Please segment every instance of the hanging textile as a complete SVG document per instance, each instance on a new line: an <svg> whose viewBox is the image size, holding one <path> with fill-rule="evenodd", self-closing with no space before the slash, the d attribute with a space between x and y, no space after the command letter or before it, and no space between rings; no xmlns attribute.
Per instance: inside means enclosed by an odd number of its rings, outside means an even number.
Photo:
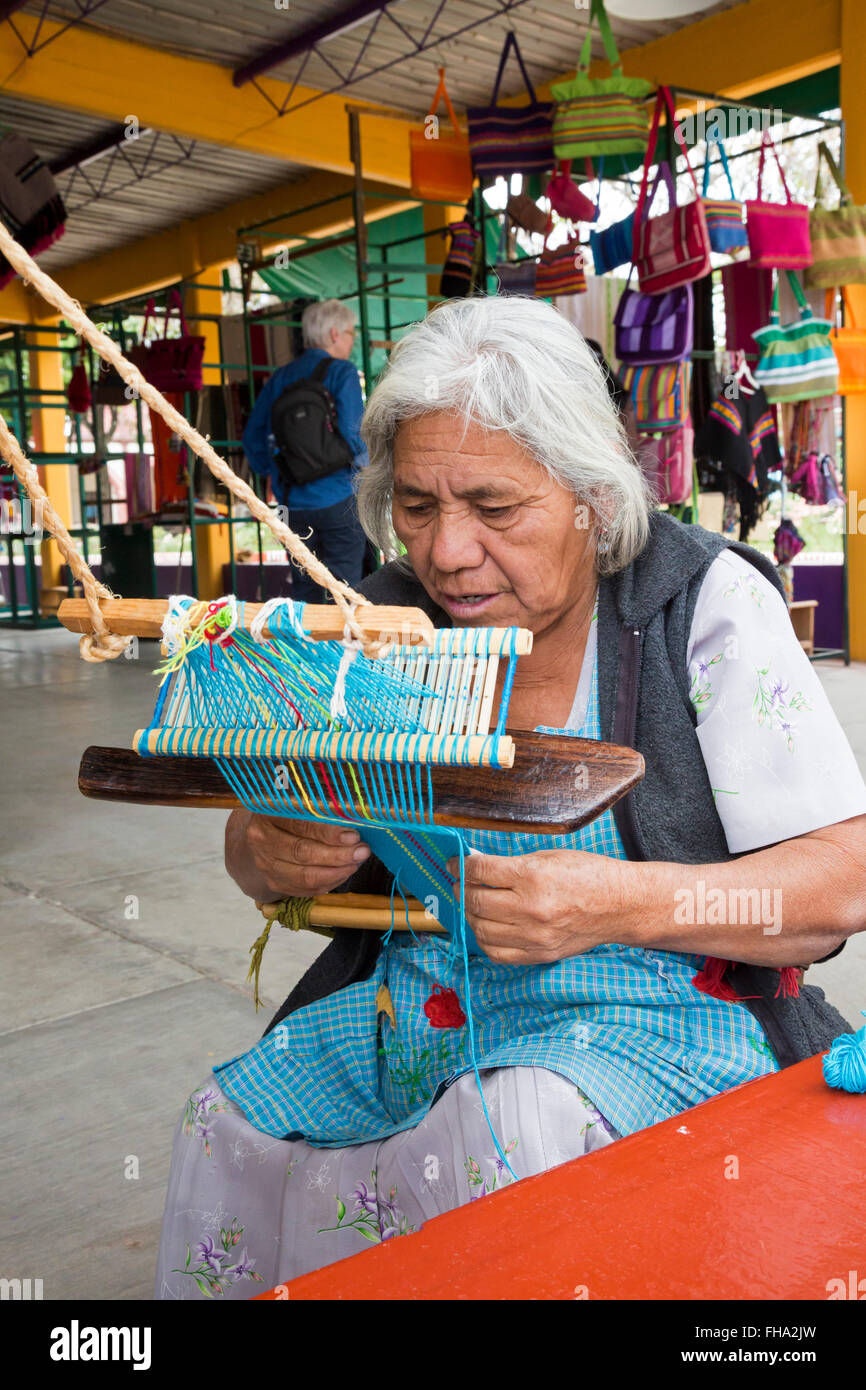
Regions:
<svg viewBox="0 0 866 1390"><path fill-rule="evenodd" d="M52 175L25 137L10 131L0 136L0 218L17 241L33 256L37 256L55 242L65 231L66 210ZM0 254L0 289L14 278L15 272L4 257Z"/></svg>
<svg viewBox="0 0 866 1390"><path fill-rule="evenodd" d="M127 450L124 454L125 492L127 503L127 518L130 522L149 515L155 511L153 483L153 458L148 454Z"/></svg>
<svg viewBox="0 0 866 1390"><path fill-rule="evenodd" d="M169 506L188 500L187 449L156 411L149 407L149 412L154 453L154 510L159 513ZM184 392L163 393L171 405L181 413L184 407Z"/></svg>
<svg viewBox="0 0 866 1390"><path fill-rule="evenodd" d="M753 267L744 261L722 267L722 279L726 324L726 347L731 352L743 351L752 362L757 361L758 351L753 334L768 323L772 305L773 287L771 270Z"/></svg>
<svg viewBox="0 0 866 1390"><path fill-rule="evenodd" d="M714 355L715 344L712 277L708 276L690 285L693 296L693 348L691 414L695 432L699 431L713 401L719 393L722 387Z"/></svg>
<svg viewBox="0 0 866 1390"><path fill-rule="evenodd" d="M768 491L768 472L779 468L782 458L776 427L775 416L762 389L748 393L742 383L737 390L718 396L711 406L695 441L695 455L709 460L726 475L727 490L736 494L740 512L740 540L745 541L760 517Z"/></svg>

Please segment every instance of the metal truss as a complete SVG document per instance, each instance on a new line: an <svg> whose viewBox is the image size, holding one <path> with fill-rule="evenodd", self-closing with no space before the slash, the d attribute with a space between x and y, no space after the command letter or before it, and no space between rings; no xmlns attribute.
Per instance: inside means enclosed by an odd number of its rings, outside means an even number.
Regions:
<svg viewBox="0 0 866 1390"><path fill-rule="evenodd" d="M303 51L299 68L293 79L287 96L281 104L276 102L260 84L253 72L262 72L264 62L271 66L282 61L279 49L273 50L273 65L267 54L238 70L233 76L236 86L250 80L278 116L284 116L383 72L493 20L506 17L529 0L499 0L482 16L449 32L433 34L434 28L448 1L438 0L435 11L420 37L416 37L391 11L390 3L386 0L375 14L348 72L342 72L322 48L327 39L318 39ZM383 20L389 21L412 46L399 57L360 72L358 70L369 46ZM294 93L301 80L309 59L313 54L335 73L337 80L332 86L318 91L312 96L290 105Z"/></svg>
<svg viewBox="0 0 866 1390"><path fill-rule="evenodd" d="M92 159L55 176L59 180L69 178L59 187L68 213L73 214L106 196L113 196L123 190L190 159L196 148L196 141L184 141L175 134L146 130L133 139L121 136L117 143L99 159L99 174L94 177L91 171L96 160ZM120 183L111 183L113 171L126 167L130 176ZM141 157L133 157L133 151L144 145L145 149ZM161 145L162 157L156 157ZM79 200L72 201L76 193Z"/></svg>
<svg viewBox="0 0 866 1390"><path fill-rule="evenodd" d="M109 0L73 0L79 12L64 24L56 31L40 41L40 35L50 7L51 0L43 0L40 12L37 19L36 28L29 42L25 40L12 18L13 13L23 8L24 0L17 3L0 3L0 20L6 21L23 48L27 57L31 57L72 28L87 19L106 4Z"/></svg>

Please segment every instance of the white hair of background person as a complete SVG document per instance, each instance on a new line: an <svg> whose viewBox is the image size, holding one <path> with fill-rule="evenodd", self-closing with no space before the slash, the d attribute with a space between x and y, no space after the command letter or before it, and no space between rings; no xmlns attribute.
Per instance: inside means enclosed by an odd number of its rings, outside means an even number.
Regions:
<svg viewBox="0 0 866 1390"><path fill-rule="evenodd" d="M304 345L308 348L317 348L329 352L331 345L330 329L334 328L341 333L355 327L355 315L346 303L333 299L311 303L303 312L301 324Z"/></svg>
<svg viewBox="0 0 866 1390"><path fill-rule="evenodd" d="M517 441L590 512L597 540L602 534L605 542L595 560L600 573L613 573L627 566L646 545L652 501L649 485L633 457L599 362L578 330L547 302L518 296L476 297L446 302L436 307L399 341L367 404L361 431L371 457L358 482L358 511L365 531L386 555L394 550L391 510L394 473L393 444L400 423L435 411L452 411L490 431L502 431Z"/></svg>

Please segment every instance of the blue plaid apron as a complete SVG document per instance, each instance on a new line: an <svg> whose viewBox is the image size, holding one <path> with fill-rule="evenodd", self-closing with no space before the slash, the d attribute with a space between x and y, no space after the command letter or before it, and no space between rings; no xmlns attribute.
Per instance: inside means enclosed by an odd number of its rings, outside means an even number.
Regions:
<svg viewBox="0 0 866 1390"><path fill-rule="evenodd" d="M442 1089L473 1067L539 1066L558 1072L573 1082L623 1136L635 1132L741 1083L778 1069L762 1030L745 1005L709 997L690 984L703 957L610 943L550 965L498 965L482 954L451 957L444 940L396 931L383 947L372 976L293 1013L249 1051L214 1069L220 1084L256 1128L275 1137L301 1138L318 1147L336 1147L380 1139L417 1125ZM489 854L511 855L545 849L571 849L626 858L611 810L577 833L563 836L515 835L469 830L460 832L467 847ZM473 1050L468 1020L463 1026L433 1026L424 1006L453 989L458 1019L471 1013ZM600 738L596 663L581 737ZM377 1010L377 994L386 983L397 1022Z"/></svg>

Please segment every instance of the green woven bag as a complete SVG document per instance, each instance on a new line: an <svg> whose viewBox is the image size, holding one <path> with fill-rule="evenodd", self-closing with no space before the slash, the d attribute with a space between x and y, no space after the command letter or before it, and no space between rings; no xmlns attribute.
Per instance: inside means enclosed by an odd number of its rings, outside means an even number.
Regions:
<svg viewBox="0 0 866 1390"><path fill-rule="evenodd" d="M783 326L779 321L779 281L777 276L769 325L752 334L759 347L759 360L753 374L757 382L764 389L768 402L798 401L837 394L840 367L829 340L832 324L830 320L815 316L795 274L787 270L789 282L800 307L800 318Z"/></svg>
<svg viewBox="0 0 866 1390"><path fill-rule="evenodd" d="M649 120L645 102L654 85L645 79L623 76L620 58L602 0L592 0L589 25L574 78L551 86L551 93L554 98L553 133L554 152L558 158L569 159L590 156L633 155L639 159L623 162L629 167L635 167L645 153L648 141ZM597 21L612 72L608 78L591 78L589 74L593 20Z"/></svg>
<svg viewBox="0 0 866 1390"><path fill-rule="evenodd" d="M810 235L814 262L805 269L804 282L808 288L828 288L866 281L866 206L854 205L852 197L843 180L839 169L825 143L821 142L819 149L815 191L815 207L810 214ZM831 209L821 206L820 178L822 156L842 196L839 207Z"/></svg>

